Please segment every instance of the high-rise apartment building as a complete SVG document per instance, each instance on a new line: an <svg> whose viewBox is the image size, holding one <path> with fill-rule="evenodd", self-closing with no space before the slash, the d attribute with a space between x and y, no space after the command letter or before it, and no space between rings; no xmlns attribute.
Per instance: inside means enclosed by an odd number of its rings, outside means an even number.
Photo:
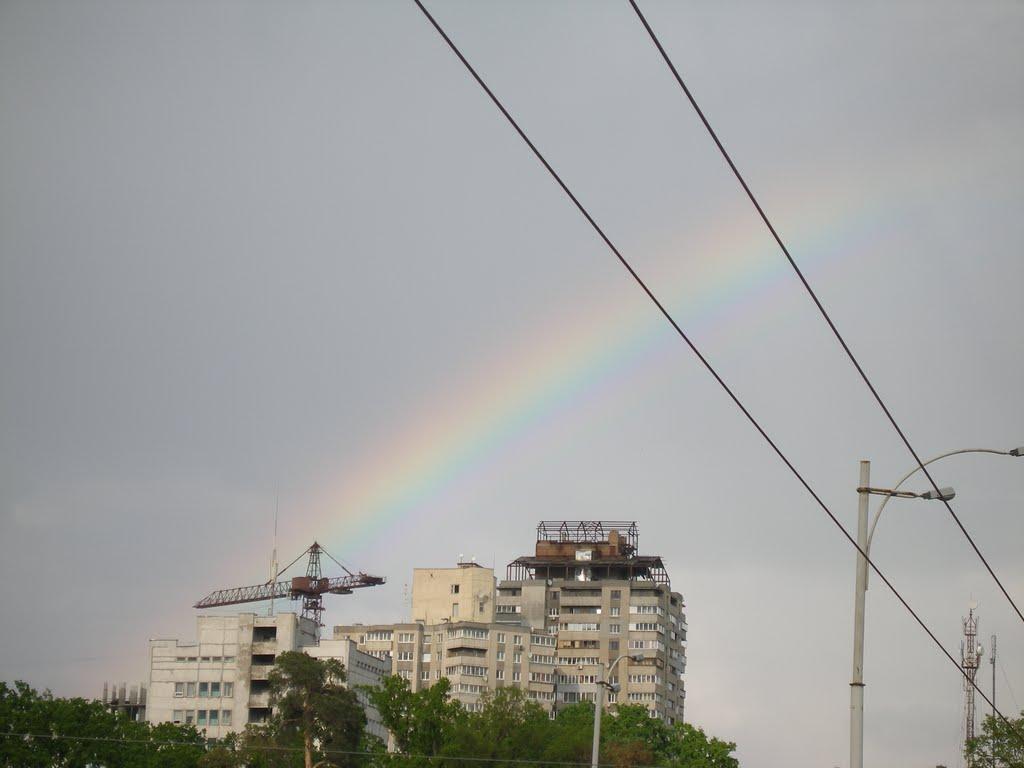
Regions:
<svg viewBox="0 0 1024 768"><path fill-rule="evenodd" d="M549 710L578 701L594 700L601 671L623 655L609 681L620 688L605 698L609 705L619 702L644 705L652 715L672 723L683 720L686 625L682 595L673 591L661 557L638 553L638 529L634 522L562 521L539 524L534 553L511 562L504 580L495 586L493 570L464 562L453 568L417 569L414 575L412 621L400 624L335 626L334 638L356 641L359 649L390 664L392 673L406 678L415 691L445 677L451 681L453 696L470 708L478 706L481 693L507 684L520 687Z"/></svg>

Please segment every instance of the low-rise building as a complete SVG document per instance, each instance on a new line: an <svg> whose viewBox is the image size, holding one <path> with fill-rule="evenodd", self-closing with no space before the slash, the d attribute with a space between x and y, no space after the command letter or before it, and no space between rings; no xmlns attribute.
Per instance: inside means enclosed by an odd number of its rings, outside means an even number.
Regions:
<svg viewBox="0 0 1024 768"><path fill-rule="evenodd" d="M150 723L171 722L194 725L212 738L220 738L231 732L243 730L246 724L266 722L271 713L269 675L277 656L284 651L303 651L320 658L338 658L343 662L351 685L377 685L391 666L360 652L352 644L329 641L318 645L319 629L313 621L290 612L263 617L249 612L233 615L197 617L196 642L184 643L177 639L150 639L150 664L146 718ZM374 710L367 706L365 694L356 692L367 711L369 731L384 738L386 734Z"/></svg>

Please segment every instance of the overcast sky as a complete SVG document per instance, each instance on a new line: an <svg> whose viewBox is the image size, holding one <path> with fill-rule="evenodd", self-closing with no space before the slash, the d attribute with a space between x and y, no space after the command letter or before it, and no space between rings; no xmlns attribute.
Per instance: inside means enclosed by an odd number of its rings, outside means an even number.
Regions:
<svg viewBox="0 0 1024 768"><path fill-rule="evenodd" d="M663 555L688 608L687 718L732 741L747 767L846 765L854 555L846 542L664 324L411 2L4 2L0 4L0 673L67 695L99 695L104 680L144 681L149 636L194 637L194 601L212 589L265 579L278 496L282 561L317 539L358 568L388 577L387 586L331 600L327 622L400 620L412 567L451 565L461 553L498 566L530 550L538 519L637 519L643 550ZM1012 4L645 3L644 8L690 86L919 452L1024 444L1021 290L1024 285L1024 5ZM913 465L762 227L625 2L439 2L429 7L615 241L690 328L716 366L847 525L855 525L857 460L871 458L875 485L892 484ZM957 765L963 702L960 678L876 579L868 592L866 758L875 767ZM954 655L968 602L978 601L983 639L999 634L998 702L1009 711L1024 705L1024 630L940 504L906 501L889 505L872 552ZM958 489L954 507L1019 603L1024 602L1024 461L969 455L935 464L935 478ZM416 481L417 460L436 468L434 481Z"/></svg>

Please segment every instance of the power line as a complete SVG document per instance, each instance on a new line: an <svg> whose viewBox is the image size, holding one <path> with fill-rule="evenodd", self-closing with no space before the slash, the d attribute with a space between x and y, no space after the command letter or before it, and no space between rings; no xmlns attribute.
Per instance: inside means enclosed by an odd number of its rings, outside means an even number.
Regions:
<svg viewBox="0 0 1024 768"><path fill-rule="evenodd" d="M754 207L827 324L903 443L931 484L939 499L943 501L949 513L1023 623L1024 615L1005 587L948 501L941 493L939 487L862 367L846 341L763 209L677 70L670 57L637 4L636 0L629 0L630 4L679 85Z"/></svg>
<svg viewBox="0 0 1024 768"><path fill-rule="evenodd" d="M589 768L590 762L582 762L539 760L516 758L418 754L412 753L377 752L362 750L344 750L327 747L317 751L327 755L368 756L387 758L450 761L478 763L482 762L493 763L524 764L538 766L560 766L576 768ZM187 741L135 739L120 737L83 736L66 734L55 734L20 732L0 732L0 737L32 739L40 739L108 743L118 743L153 746L185 746L206 748L207 744ZM255 745L247 744L241 750L302 753L305 748L263 744ZM598 768L616 768L616 764L600 763ZM656 766L638 765L630 765L629 768L657 768Z"/></svg>
<svg viewBox="0 0 1024 768"><path fill-rule="evenodd" d="M850 543L958 671L1024 742L1024 734L1017 734L1013 727L981 689L971 680L958 663L894 586L875 564L755 418L626 259L524 131L420 0L413 0L430 23L560 187L633 279L747 419Z"/></svg>

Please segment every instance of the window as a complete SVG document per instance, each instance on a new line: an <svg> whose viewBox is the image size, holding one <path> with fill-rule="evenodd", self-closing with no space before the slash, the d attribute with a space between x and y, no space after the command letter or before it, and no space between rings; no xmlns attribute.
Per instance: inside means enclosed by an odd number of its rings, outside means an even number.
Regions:
<svg viewBox="0 0 1024 768"><path fill-rule="evenodd" d="M499 661L504 661L505 659L505 651L503 650L498 650L496 653L496 660Z"/></svg>
<svg viewBox="0 0 1024 768"><path fill-rule="evenodd" d="M196 693L196 682L188 682L186 685L186 697L195 697Z"/></svg>
<svg viewBox="0 0 1024 768"><path fill-rule="evenodd" d="M396 655L396 661L413 661L413 651L398 651Z"/></svg>
<svg viewBox="0 0 1024 768"><path fill-rule="evenodd" d="M452 603L451 617L459 617L459 603Z"/></svg>
<svg viewBox="0 0 1024 768"><path fill-rule="evenodd" d="M513 663L516 664L520 664L522 660L522 653L518 652L515 652L513 656Z"/></svg>
<svg viewBox="0 0 1024 768"><path fill-rule="evenodd" d="M232 721L232 710L222 710L221 715L221 725L226 726L230 726Z"/></svg>
<svg viewBox="0 0 1024 768"><path fill-rule="evenodd" d="M223 697L233 697L233 682L223 682Z"/></svg>
<svg viewBox="0 0 1024 768"><path fill-rule="evenodd" d="M185 694L185 684L182 682L176 682L174 685L174 697L183 697Z"/></svg>
<svg viewBox="0 0 1024 768"><path fill-rule="evenodd" d="M197 725L203 726L207 724L207 710L201 709L197 711Z"/></svg>
<svg viewBox="0 0 1024 768"><path fill-rule="evenodd" d="M420 681L429 681L430 677L430 670L426 669L421 670Z"/></svg>
<svg viewBox="0 0 1024 768"><path fill-rule="evenodd" d="M455 594L460 594L460 585L458 584L454 584L450 585L450 594L456 595Z"/></svg>
<svg viewBox="0 0 1024 768"><path fill-rule="evenodd" d="M506 637L504 632L498 632L497 635L497 643L502 644L506 642Z"/></svg>
<svg viewBox="0 0 1024 768"><path fill-rule="evenodd" d="M611 590L610 596L612 600L617 600L621 599L621 590Z"/></svg>
<svg viewBox="0 0 1024 768"><path fill-rule="evenodd" d="M424 652L421 657L421 661L425 663L429 663L431 660L432 656L430 652Z"/></svg>
<svg viewBox="0 0 1024 768"><path fill-rule="evenodd" d="M403 632L399 633L398 640L399 643L410 643L414 642L415 637L413 633L409 632Z"/></svg>
<svg viewBox="0 0 1024 768"><path fill-rule="evenodd" d="M222 657L220 656L211 656L211 661L215 663L221 663L222 661Z"/></svg>
<svg viewBox="0 0 1024 768"><path fill-rule="evenodd" d="M199 658L202 663L208 663L211 661L211 657L207 656L203 656Z"/></svg>
<svg viewBox="0 0 1024 768"><path fill-rule="evenodd" d="M412 672L409 670L399 670L397 674L400 677L406 680L411 680L412 676Z"/></svg>
<svg viewBox="0 0 1024 768"><path fill-rule="evenodd" d="M221 682L210 682L210 697L221 697Z"/></svg>
<svg viewBox="0 0 1024 768"><path fill-rule="evenodd" d="M201 682L199 685L199 697L204 697L204 698L209 696L209 683L205 682Z"/></svg>
<svg viewBox="0 0 1024 768"><path fill-rule="evenodd" d="M187 710L185 713L185 724L193 724L195 721L195 714L194 710Z"/></svg>
<svg viewBox="0 0 1024 768"><path fill-rule="evenodd" d="M374 631L366 633L366 641L391 641L393 637L393 631Z"/></svg>
<svg viewBox="0 0 1024 768"><path fill-rule="evenodd" d="M610 616L615 617L619 616L620 614L620 609L618 606L614 606L610 608Z"/></svg>
<svg viewBox="0 0 1024 768"><path fill-rule="evenodd" d="M225 656L224 655L223 660L225 664L232 664L236 661L234 656Z"/></svg>
<svg viewBox="0 0 1024 768"><path fill-rule="evenodd" d="M518 645L522 644L522 639L521 635L515 634L517 635L513 635L513 644Z"/></svg>
<svg viewBox="0 0 1024 768"><path fill-rule="evenodd" d="M498 680L504 680L505 678L505 673L504 669L498 669L495 674L495 679Z"/></svg>
<svg viewBox="0 0 1024 768"><path fill-rule="evenodd" d="M521 613L521 606L514 604L498 604L496 607L496 613L501 614L516 614Z"/></svg>
<svg viewBox="0 0 1024 768"><path fill-rule="evenodd" d="M616 634L620 633L621 629L621 624L609 624L609 633Z"/></svg>
<svg viewBox="0 0 1024 768"><path fill-rule="evenodd" d="M521 672L517 670L513 671L513 681L516 682L520 682L521 680Z"/></svg>
<svg viewBox="0 0 1024 768"><path fill-rule="evenodd" d="M619 651L620 644L618 640L609 640L608 647L609 651Z"/></svg>
<svg viewBox="0 0 1024 768"><path fill-rule="evenodd" d="M650 631L663 633L663 628L658 623L650 622L637 622L629 624L629 629L632 631Z"/></svg>
<svg viewBox="0 0 1024 768"><path fill-rule="evenodd" d="M172 719L175 724L183 722L184 716L184 710L173 710L173 714Z"/></svg>
<svg viewBox="0 0 1024 768"><path fill-rule="evenodd" d="M219 710L214 709L209 711L209 726L219 726Z"/></svg>

